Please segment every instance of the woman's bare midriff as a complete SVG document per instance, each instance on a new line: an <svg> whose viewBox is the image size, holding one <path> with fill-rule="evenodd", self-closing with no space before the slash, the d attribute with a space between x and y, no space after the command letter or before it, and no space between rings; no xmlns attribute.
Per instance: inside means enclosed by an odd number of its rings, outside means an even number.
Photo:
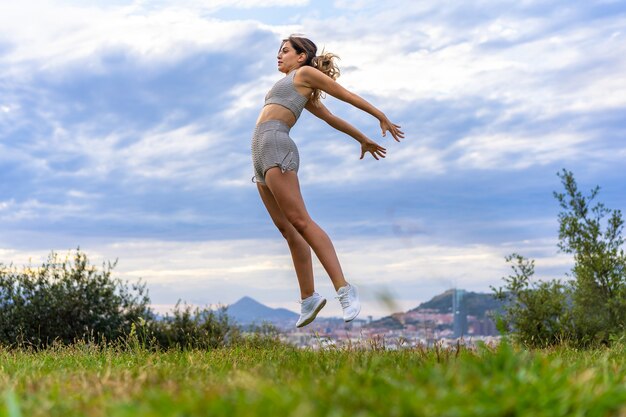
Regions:
<svg viewBox="0 0 626 417"><path fill-rule="evenodd" d="M286 123L289 127L293 127L296 121L294 114L288 109L278 104L269 104L264 106L258 118L256 123L257 125L266 121L273 120L278 120Z"/></svg>

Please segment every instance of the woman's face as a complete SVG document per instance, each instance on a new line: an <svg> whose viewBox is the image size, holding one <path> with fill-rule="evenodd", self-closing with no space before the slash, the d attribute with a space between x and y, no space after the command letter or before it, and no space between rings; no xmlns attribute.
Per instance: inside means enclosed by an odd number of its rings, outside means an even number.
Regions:
<svg viewBox="0 0 626 417"><path fill-rule="evenodd" d="M306 58L306 54L304 53L298 54L293 47L291 43L288 41L284 42L279 51L277 56L278 62L278 71L285 73L289 73L290 71L299 67L305 62Z"/></svg>

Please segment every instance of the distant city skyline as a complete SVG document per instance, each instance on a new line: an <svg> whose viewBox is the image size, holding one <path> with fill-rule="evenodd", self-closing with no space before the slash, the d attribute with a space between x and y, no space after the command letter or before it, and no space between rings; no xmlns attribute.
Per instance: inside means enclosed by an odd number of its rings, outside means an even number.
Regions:
<svg viewBox="0 0 626 417"><path fill-rule="evenodd" d="M340 55L341 84L374 103L402 126L407 138L401 143L381 137L377 120L329 96L325 102L328 108L389 149L385 160L359 159L358 143L305 113L291 133L301 152L300 178L309 211L333 239L347 278L361 287L364 303L361 317L379 317L413 307L450 287L486 292L511 271L503 258L514 251L535 259L538 278L562 278L571 267L571 258L557 252L558 205L551 193L561 188L556 172L571 169L584 192L600 184L600 198L608 207L626 210L624 183L626 87L626 3L598 1L497 1L465 2L254 0L233 1L25 0L0 5L0 263L41 264L52 249L63 254L79 246L95 265L119 258L115 274L124 279L146 281L155 310L166 312L180 299L194 305L231 304L247 294L269 306L299 311L297 283L286 244L269 219L253 185L249 142L265 93L282 75L276 71L276 52L283 37L302 32L326 50ZM321 316L338 316L341 311L328 277L316 261L317 291L330 299Z"/></svg>
<svg viewBox="0 0 626 417"><path fill-rule="evenodd" d="M341 317L319 317L309 325L299 328L294 326L300 314L282 309L271 309L253 298L246 296L230 306L226 311L232 321L245 330L267 324L274 326L282 340L299 346L320 347L320 344L340 344L344 343L367 344L379 342L390 348L416 346L431 346L435 343L449 345L460 339L467 344L473 344L478 341L495 342L500 336L492 316L494 303L486 299L484 294L476 293L466 294L473 297L472 305L473 315L464 303L466 293L462 290L453 290L436 296L427 302L410 311L394 313L379 320L372 320L372 316L360 317L349 323L345 323Z"/></svg>

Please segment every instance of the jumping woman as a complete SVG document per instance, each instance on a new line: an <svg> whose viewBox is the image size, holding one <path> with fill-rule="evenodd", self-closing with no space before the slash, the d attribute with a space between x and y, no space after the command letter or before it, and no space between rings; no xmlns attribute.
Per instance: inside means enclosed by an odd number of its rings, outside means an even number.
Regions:
<svg viewBox="0 0 626 417"><path fill-rule="evenodd" d="M290 129L296 122L304 108L336 129L356 139L361 145L361 160L367 152L377 160L385 157L386 150L347 122L332 114L320 101L320 95L325 92L370 114L379 120L383 137L388 130L397 142L404 137L399 125L393 124L381 111L365 100L336 83L339 71L334 61L337 57L329 52L317 57L317 46L309 39L292 35L283 41L277 55L278 70L286 75L274 85L265 97L265 104L258 118L252 141L252 154L256 184L262 200L276 226L288 243L300 288L301 298L301 314L296 326L301 327L311 323L326 303L326 299L315 292L311 252L311 247L331 279L343 311L344 322L350 322L356 318L361 308L357 287L346 281L334 247L329 237L309 216L301 193L297 174L299 167L299 154L295 143L289 136Z"/></svg>

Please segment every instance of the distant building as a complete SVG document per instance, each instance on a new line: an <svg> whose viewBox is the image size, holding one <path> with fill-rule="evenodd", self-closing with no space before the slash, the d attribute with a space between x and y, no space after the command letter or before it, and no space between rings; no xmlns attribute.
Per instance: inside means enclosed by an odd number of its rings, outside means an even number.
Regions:
<svg viewBox="0 0 626 417"><path fill-rule="evenodd" d="M474 318L473 320L470 320L469 327L469 333L473 335L488 336L495 336L500 335L493 320L488 317L484 317L486 318L478 319Z"/></svg>
<svg viewBox="0 0 626 417"><path fill-rule="evenodd" d="M464 290L454 288L452 295L452 301L453 323L453 338L459 338L467 335L468 326L467 325L467 311L466 304L464 298L466 291Z"/></svg>

